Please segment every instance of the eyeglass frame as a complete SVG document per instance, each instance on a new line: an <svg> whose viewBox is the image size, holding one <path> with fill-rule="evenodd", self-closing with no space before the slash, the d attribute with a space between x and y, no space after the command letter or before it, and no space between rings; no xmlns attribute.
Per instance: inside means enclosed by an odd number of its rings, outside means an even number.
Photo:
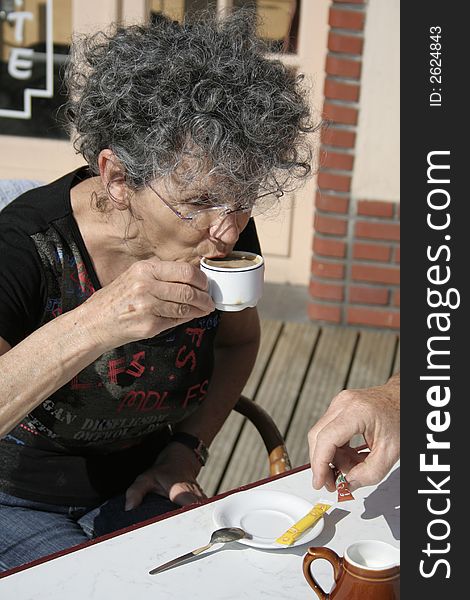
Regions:
<svg viewBox="0 0 470 600"><path fill-rule="evenodd" d="M231 214L237 213L241 214L253 211L254 204L252 206L243 208L233 209L226 205L217 205L210 207L200 209L192 212L185 216L166 200L154 189L152 185L146 184L164 204L180 219L190 224L194 219L196 215L202 213L210 211L219 210L219 215L206 227L209 228L219 219L223 218L222 220ZM274 194L278 199L284 196L284 192L279 188L273 192L267 192L258 196L254 199L254 203L260 199L269 195Z"/></svg>

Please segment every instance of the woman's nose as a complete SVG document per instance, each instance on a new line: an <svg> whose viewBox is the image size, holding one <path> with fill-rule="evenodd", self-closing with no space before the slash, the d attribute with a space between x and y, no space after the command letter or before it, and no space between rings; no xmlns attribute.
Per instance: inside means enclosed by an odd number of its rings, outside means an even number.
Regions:
<svg viewBox="0 0 470 600"><path fill-rule="evenodd" d="M228 245L231 244L235 244L238 239L240 232L237 218L235 214L229 214L211 225L209 229L210 237L217 239Z"/></svg>

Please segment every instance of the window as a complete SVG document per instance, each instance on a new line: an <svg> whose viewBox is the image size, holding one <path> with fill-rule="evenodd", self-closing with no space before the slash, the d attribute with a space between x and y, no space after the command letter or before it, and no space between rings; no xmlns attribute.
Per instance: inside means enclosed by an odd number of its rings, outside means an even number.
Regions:
<svg viewBox="0 0 470 600"><path fill-rule="evenodd" d="M155 18L159 14L163 14L177 21L182 21L185 14L190 14L198 11L207 9L216 11L217 7L217 2L214 0L150 0L149 5L151 18Z"/></svg>
<svg viewBox="0 0 470 600"><path fill-rule="evenodd" d="M295 53L297 49L298 28L299 22L300 0L258 0L254 3L253 0L234 0L234 8L241 8L245 6L256 5L256 9L261 22L258 34L261 38L268 42L272 51L279 53Z"/></svg>
<svg viewBox="0 0 470 600"><path fill-rule="evenodd" d="M211 0L150 0L149 5L151 18L156 18L158 14L164 14L174 20L181 21L185 14L190 14L202 9L214 10L232 7L237 9L249 6L255 6L261 22L258 34L268 43L272 51L278 53L295 53L297 49L299 15L301 0L225 0L221 1Z"/></svg>
<svg viewBox="0 0 470 600"><path fill-rule="evenodd" d="M69 50L72 28L71 9L72 0L57 0L53 3L49 0L0 0L0 133L4 134L65 139L67 135L58 120L58 112L65 99L62 80L63 69Z"/></svg>

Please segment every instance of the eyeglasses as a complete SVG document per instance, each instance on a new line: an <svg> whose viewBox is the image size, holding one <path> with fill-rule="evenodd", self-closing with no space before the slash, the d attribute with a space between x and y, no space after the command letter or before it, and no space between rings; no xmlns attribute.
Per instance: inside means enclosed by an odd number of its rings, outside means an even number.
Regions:
<svg viewBox="0 0 470 600"><path fill-rule="evenodd" d="M155 194L177 217L186 222L194 228L200 230L207 229L218 222L221 222L230 215L235 215L235 217L254 216L261 214L266 210L265 206L256 205L256 202L262 198L266 198L270 196L277 200L283 196L284 192L280 189L273 192L267 192L258 196L248 205L234 209L227 205L220 205L194 210L190 210L191 205L194 206L194 202L188 203L187 212L183 209L183 211L178 210L166 200L148 183L148 186Z"/></svg>

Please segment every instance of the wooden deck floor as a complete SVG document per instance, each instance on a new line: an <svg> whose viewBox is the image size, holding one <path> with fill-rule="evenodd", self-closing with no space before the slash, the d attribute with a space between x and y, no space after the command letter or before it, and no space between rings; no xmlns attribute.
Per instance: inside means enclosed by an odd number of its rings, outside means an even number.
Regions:
<svg viewBox="0 0 470 600"><path fill-rule="evenodd" d="M317 325L313 323L263 320L260 352L254 369L243 393L264 407L273 418L284 437L293 467L308 463L307 432L316 420L323 414L332 398L344 388L358 388L381 384L393 373L399 370L399 338L396 333L385 331L376 331ZM260 436L252 424L239 415L233 412L212 444L210 458L199 479L206 494L210 496L268 476L268 466L267 455Z"/></svg>

